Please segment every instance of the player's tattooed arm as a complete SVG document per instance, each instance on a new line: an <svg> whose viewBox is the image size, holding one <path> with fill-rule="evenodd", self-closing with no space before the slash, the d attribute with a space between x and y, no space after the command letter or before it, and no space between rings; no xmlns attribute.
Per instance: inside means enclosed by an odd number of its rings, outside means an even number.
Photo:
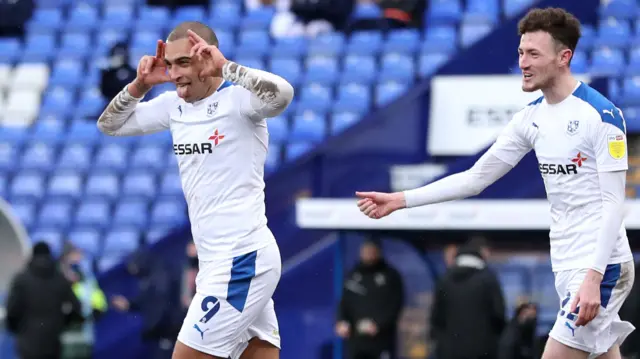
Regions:
<svg viewBox="0 0 640 359"><path fill-rule="evenodd" d="M294 91L292 85L282 78L274 74L259 70L246 67L228 60L222 69L222 77L226 80L239 85L250 91L254 94L259 103L252 102L252 106L254 111L263 117L272 117L276 116L286 109L293 99Z"/></svg>
<svg viewBox="0 0 640 359"><path fill-rule="evenodd" d="M120 132L128 121L134 112L136 107L140 101L140 98L137 98L130 94L128 90L125 88L116 95L108 105L99 118L97 124L101 132L110 135L121 135Z"/></svg>

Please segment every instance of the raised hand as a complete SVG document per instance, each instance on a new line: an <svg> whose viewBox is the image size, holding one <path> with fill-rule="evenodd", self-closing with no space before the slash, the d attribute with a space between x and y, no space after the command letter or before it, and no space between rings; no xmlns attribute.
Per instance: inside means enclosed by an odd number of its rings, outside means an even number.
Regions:
<svg viewBox="0 0 640 359"><path fill-rule="evenodd" d="M201 77L222 77L222 68L228 61L216 46L209 44L192 30L188 30L189 39L193 45L190 56L193 58L197 58L200 64L201 68L199 75Z"/></svg>
<svg viewBox="0 0 640 359"><path fill-rule="evenodd" d="M149 88L153 86L171 81L171 79L167 72L167 67L164 58L165 45L162 40L158 40L155 57L147 55L142 57L138 64L136 82Z"/></svg>

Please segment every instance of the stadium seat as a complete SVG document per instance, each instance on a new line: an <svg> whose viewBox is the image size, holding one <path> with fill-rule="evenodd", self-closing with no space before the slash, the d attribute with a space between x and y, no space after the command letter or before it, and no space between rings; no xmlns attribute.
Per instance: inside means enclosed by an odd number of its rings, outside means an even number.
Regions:
<svg viewBox="0 0 640 359"><path fill-rule="evenodd" d="M326 112L332 104L332 99L331 88L316 84L312 84L302 88L298 104L298 108L305 110L308 110L322 112Z"/></svg>
<svg viewBox="0 0 640 359"><path fill-rule="evenodd" d="M571 62L571 70L573 73L580 74L584 74L588 72L588 59L586 53L582 51L576 51L573 56Z"/></svg>
<svg viewBox="0 0 640 359"><path fill-rule="evenodd" d="M21 61L24 63L36 63L49 61L52 57L56 48L56 40L54 35L50 32L30 34L26 37L25 44L21 57Z"/></svg>
<svg viewBox="0 0 640 359"><path fill-rule="evenodd" d="M156 186L155 176L151 173L139 172L127 174L123 179L121 192L126 198L152 198L156 193Z"/></svg>
<svg viewBox="0 0 640 359"><path fill-rule="evenodd" d="M55 146L41 142L35 142L26 147L20 160L20 168L27 170L37 170L45 172L51 171L55 166L55 161L56 157Z"/></svg>
<svg viewBox="0 0 640 359"><path fill-rule="evenodd" d="M375 103L376 107L380 107L384 106L393 101L406 91L407 86L397 83L388 83L386 84L377 85L375 89Z"/></svg>
<svg viewBox="0 0 640 359"><path fill-rule="evenodd" d="M89 228L79 228L69 232L68 237L69 241L77 248L82 251L87 255L94 258L99 256L101 252L100 237L100 232L97 230Z"/></svg>
<svg viewBox="0 0 640 359"><path fill-rule="evenodd" d="M69 227L72 221L72 212L73 206L71 201L54 200L43 204L40 208L38 219L38 226L43 227L60 229L63 230Z"/></svg>
<svg viewBox="0 0 640 359"><path fill-rule="evenodd" d="M183 199L179 197L172 199L171 198L158 200L153 206L151 214L151 225L158 226L156 225L161 225L173 227L182 224L186 217L186 207Z"/></svg>
<svg viewBox="0 0 640 359"><path fill-rule="evenodd" d="M48 196L55 198L66 197L76 199L80 198L82 194L82 179L80 175L70 172L66 172L64 173L56 174L51 177L49 181L48 191Z"/></svg>
<svg viewBox="0 0 640 359"><path fill-rule="evenodd" d="M463 24L460 29L460 45L464 48L468 47L472 45L481 39L488 35L493 28L491 24Z"/></svg>
<svg viewBox="0 0 640 359"><path fill-rule="evenodd" d="M266 173L272 172L279 166L281 157L281 146L275 145L270 145L268 149L267 155L265 163L265 167Z"/></svg>
<svg viewBox="0 0 640 359"><path fill-rule="evenodd" d="M247 31L244 31L239 34L239 41L235 53L235 57L261 57L266 55L271 49L271 41L268 32L259 30L251 30Z"/></svg>
<svg viewBox="0 0 640 359"><path fill-rule="evenodd" d="M337 112L332 115L331 128L331 133L334 135L339 133L350 127L356 123L360 120L360 116L356 113L344 112Z"/></svg>
<svg viewBox="0 0 640 359"><path fill-rule="evenodd" d="M381 19L383 13L380 7L373 3L366 3L356 2L355 7L351 14L351 21L354 22L359 20Z"/></svg>
<svg viewBox="0 0 640 359"><path fill-rule="evenodd" d="M608 47L618 49L624 48L629 45L631 38L631 29L628 22L622 22L615 19L609 19L604 21L600 25L595 39L594 46L599 47Z"/></svg>
<svg viewBox="0 0 640 359"><path fill-rule="evenodd" d="M375 31L359 31L352 34L347 42L346 51L348 55L374 56L380 52L383 45L383 38L381 32Z"/></svg>
<svg viewBox="0 0 640 359"><path fill-rule="evenodd" d="M94 122L76 121L71 124L66 136L65 142L72 144L81 144L92 145L99 141L100 137L105 137L99 131L97 126Z"/></svg>
<svg viewBox="0 0 640 359"><path fill-rule="evenodd" d="M135 229L124 227L122 227L109 231L106 235L104 239L103 256L117 256L122 257L130 254L137 250L141 239L140 233Z"/></svg>
<svg viewBox="0 0 640 359"><path fill-rule="evenodd" d="M168 8L162 7L154 7L144 6L140 8L138 16L135 24L137 31L142 29L150 31L152 30L159 31L164 31L168 26L169 21L170 17L170 12Z"/></svg>
<svg viewBox="0 0 640 359"><path fill-rule="evenodd" d="M0 62L0 89L2 89L9 84L10 78L11 80L12 70L12 66L8 64L1 64ZM4 96L0 96L1 99Z"/></svg>
<svg viewBox="0 0 640 359"><path fill-rule="evenodd" d="M62 254L63 250L63 236L61 231L53 228L40 228L40 227L31 232L30 237L31 243L45 242L49 245L54 256L58 257Z"/></svg>
<svg viewBox="0 0 640 359"><path fill-rule="evenodd" d="M37 8L27 23L27 29L29 34L42 33L47 34L56 33L61 27L63 23L62 9L57 9Z"/></svg>
<svg viewBox="0 0 640 359"><path fill-rule="evenodd" d="M306 111L303 113L294 116L292 129L290 135L290 141L295 142L318 142L324 139L326 132L326 122L324 117L319 114L312 111Z"/></svg>
<svg viewBox="0 0 640 359"><path fill-rule="evenodd" d="M80 3L70 9L66 22L65 31L79 33L84 32L86 33L94 29L99 23L99 19L97 9L94 7L85 3Z"/></svg>
<svg viewBox="0 0 640 359"><path fill-rule="evenodd" d="M448 60L448 56L446 54L434 53L424 53L419 57L418 70L418 74L424 78L429 77L435 74L444 63Z"/></svg>
<svg viewBox="0 0 640 359"><path fill-rule="evenodd" d="M421 53L442 53L449 54L455 51L459 43L457 30L453 27L447 26L434 26L426 29L425 37L421 46Z"/></svg>
<svg viewBox="0 0 640 359"><path fill-rule="evenodd" d="M107 103L103 97L98 87L93 87L84 91L81 96L78 103L77 107L76 116L83 117L98 117L106 107Z"/></svg>
<svg viewBox="0 0 640 359"><path fill-rule="evenodd" d="M308 46L308 56L321 56L334 57L342 55L344 51L346 41L344 36L342 33L333 32L329 33L324 33L320 34L311 40Z"/></svg>
<svg viewBox="0 0 640 359"><path fill-rule="evenodd" d="M428 10L425 13L424 24L440 25L454 25L460 22L463 14L460 1L456 0L433 0L429 2Z"/></svg>
<svg viewBox="0 0 640 359"><path fill-rule="evenodd" d="M624 106L636 106L640 105L640 77L634 77L630 78L623 79L622 92L622 101L621 101Z"/></svg>
<svg viewBox="0 0 640 359"><path fill-rule="evenodd" d="M629 62L624 72L626 76L640 76L640 46L630 48L629 55Z"/></svg>
<svg viewBox="0 0 640 359"><path fill-rule="evenodd" d="M308 142L297 142L295 143L291 143L287 145L286 150L286 161L293 161L307 153L313 148L312 144Z"/></svg>
<svg viewBox="0 0 640 359"><path fill-rule="evenodd" d="M181 23L187 21L193 21L204 22L205 18L205 8L198 6L181 6L176 9L170 22L170 28L174 28Z"/></svg>
<svg viewBox="0 0 640 359"><path fill-rule="evenodd" d="M87 199L78 205L75 215L75 225L82 227L102 229L110 225L111 221L111 207L108 201L99 199Z"/></svg>
<svg viewBox="0 0 640 359"><path fill-rule="evenodd" d="M161 180L160 191L161 195L165 196L169 196L178 197L183 195L182 183L179 174L176 172L168 172L163 176Z"/></svg>
<svg viewBox="0 0 640 359"><path fill-rule="evenodd" d="M127 31L131 26L132 21L133 17L133 11L132 7L124 5L107 5L104 10L102 20L100 26L102 32L114 30Z"/></svg>
<svg viewBox="0 0 640 359"><path fill-rule="evenodd" d="M0 174L0 198L7 198L8 196L8 189L9 183L8 174Z"/></svg>
<svg viewBox="0 0 640 359"><path fill-rule="evenodd" d="M332 57L327 57L315 56L307 58L306 67L306 72L304 76L304 80L307 84L316 83L322 85L333 85L336 81L338 77L338 66L337 59Z"/></svg>
<svg viewBox="0 0 640 359"><path fill-rule="evenodd" d="M11 143L2 141L0 144L0 173L7 174L12 172L16 166L16 161L18 150L17 146ZM0 128L0 132L5 131L7 128Z"/></svg>
<svg viewBox="0 0 640 359"><path fill-rule="evenodd" d="M20 41L16 38L0 38L0 63L6 64L14 62L18 56L21 50L21 45Z"/></svg>
<svg viewBox="0 0 640 359"><path fill-rule="evenodd" d="M499 21L500 11L499 0L467 0L467 5L463 17L464 24L494 25Z"/></svg>
<svg viewBox="0 0 640 359"><path fill-rule="evenodd" d="M369 86L353 83L338 87L337 101L334 107L334 111L349 112L357 113L361 114L366 112L371 106L371 98Z"/></svg>
<svg viewBox="0 0 640 359"><path fill-rule="evenodd" d="M610 17L622 20L627 20L634 19L637 15L639 10L637 2L634 0L613 0L606 2L602 2L599 9L599 13L601 18L610 18Z"/></svg>
<svg viewBox="0 0 640 359"><path fill-rule="evenodd" d="M42 110L48 112L57 113L64 116L68 116L72 113L74 109L72 106L75 105L75 101L74 97L75 91L62 87L56 87L51 90L45 93L43 97Z"/></svg>
<svg viewBox="0 0 640 359"><path fill-rule="evenodd" d="M302 67L300 61L294 58L272 58L269 69L271 73L277 74L285 79L295 87L300 83L302 76Z"/></svg>
<svg viewBox="0 0 640 359"><path fill-rule="evenodd" d="M40 91L44 89L48 85L49 75L49 68L46 63L23 63L15 66L13 73L13 78L10 85L13 90Z"/></svg>
<svg viewBox="0 0 640 359"><path fill-rule="evenodd" d="M35 202L43 198L45 191L45 187L44 176L36 172L28 171L30 172L25 172L15 175L10 186L10 198L15 198L28 199Z"/></svg>
<svg viewBox="0 0 640 359"><path fill-rule="evenodd" d="M581 27L581 37L579 41L577 46L577 50L584 51L590 50L593 48L596 38L596 30L591 26L586 24Z"/></svg>
<svg viewBox="0 0 640 359"><path fill-rule="evenodd" d="M305 38L300 36L301 37L289 37L279 38L275 39L275 43L272 49L272 58L298 59L306 55L307 51L307 42Z"/></svg>
<svg viewBox="0 0 640 359"><path fill-rule="evenodd" d="M378 81L379 83L392 82L400 82L412 84L415 78L415 65L413 59L409 56L397 54L385 54L381 60L381 66Z"/></svg>
<svg viewBox="0 0 640 359"><path fill-rule="evenodd" d="M242 17L241 11L241 7L239 3L229 2L214 2L211 12L210 22L215 25L215 29L228 30L232 30L236 29L239 25Z"/></svg>
<svg viewBox="0 0 640 359"><path fill-rule="evenodd" d="M369 85L375 80L377 71L376 59L372 56L356 55L350 54L345 56L341 75L340 76L340 80L342 84L356 83L361 84Z"/></svg>
<svg viewBox="0 0 640 359"><path fill-rule="evenodd" d="M170 232L171 234L171 228L167 228L166 226L158 226L147 231L145 237L145 243L148 245L152 245L156 243L163 238L165 238Z"/></svg>
<svg viewBox="0 0 640 359"><path fill-rule="evenodd" d="M288 121L285 116L278 116L268 120L269 142L273 144L279 144L285 142L288 137L289 130Z"/></svg>
<svg viewBox="0 0 640 359"><path fill-rule="evenodd" d="M589 69L589 73L594 76L618 76L625 70L626 65L622 51L608 48L602 48L595 50L592 54L592 61L591 66Z"/></svg>
<svg viewBox="0 0 640 359"><path fill-rule="evenodd" d="M21 199L23 200L11 201L10 205L14 215L18 218L23 225L28 228L34 225L36 220L36 210L37 206L32 200L26 199Z"/></svg>
<svg viewBox="0 0 640 359"><path fill-rule="evenodd" d="M247 30L268 30L272 19L275 13L274 9L275 8L271 7L264 6L254 10L249 10L242 19L240 24L242 29Z"/></svg>
<svg viewBox="0 0 640 359"><path fill-rule="evenodd" d="M164 160L165 147L158 145L144 145L139 147L130 155L130 167L138 169L149 169L158 172L164 170L165 167Z"/></svg>
<svg viewBox="0 0 640 359"><path fill-rule="evenodd" d="M94 161L95 168L100 170L123 171L127 168L129 155L128 156L129 149L125 146L113 144L102 146L97 152Z"/></svg>
<svg viewBox="0 0 640 359"><path fill-rule="evenodd" d="M503 13L506 18L510 18L515 16L521 13L530 7L534 5L535 0L503 0Z"/></svg>
<svg viewBox="0 0 640 359"><path fill-rule="evenodd" d="M100 173L94 173L89 176L86 181L85 190L85 195L91 197L99 197L108 198L112 199L118 197L120 194L119 182L117 176L112 174Z"/></svg>
<svg viewBox="0 0 640 359"><path fill-rule="evenodd" d="M65 123L57 118L52 117L48 118L40 118L32 127L28 138L32 141L36 141L55 145L61 141L64 137L65 129Z"/></svg>
<svg viewBox="0 0 640 359"><path fill-rule="evenodd" d="M141 229L146 226L148 219L148 201L137 199L128 199L120 201L116 206L113 217L113 222L111 223L115 226L133 226Z"/></svg>

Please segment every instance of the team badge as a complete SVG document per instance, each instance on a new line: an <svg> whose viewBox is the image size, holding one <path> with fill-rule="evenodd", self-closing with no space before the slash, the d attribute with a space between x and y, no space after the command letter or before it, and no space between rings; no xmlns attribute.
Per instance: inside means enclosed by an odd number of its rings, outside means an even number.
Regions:
<svg viewBox="0 0 640 359"><path fill-rule="evenodd" d="M626 154L626 145L624 135L609 135L607 139L608 141L608 150L611 157L617 160L623 159Z"/></svg>
<svg viewBox="0 0 640 359"><path fill-rule="evenodd" d="M214 115L216 111L218 106L218 102L214 102L214 103L209 104L207 108L207 114L208 116L212 116Z"/></svg>
<svg viewBox="0 0 640 359"><path fill-rule="evenodd" d="M569 135L573 135L577 133L579 129L579 120L570 120L568 123L566 131Z"/></svg>

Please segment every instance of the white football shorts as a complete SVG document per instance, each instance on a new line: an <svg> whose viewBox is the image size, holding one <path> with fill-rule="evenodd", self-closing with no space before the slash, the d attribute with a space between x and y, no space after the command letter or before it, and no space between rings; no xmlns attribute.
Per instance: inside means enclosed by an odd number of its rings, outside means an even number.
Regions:
<svg viewBox="0 0 640 359"><path fill-rule="evenodd" d="M272 298L281 276L281 258L277 242L273 241L267 247L224 261L201 261L198 276L198 293L194 296L178 337L180 342L198 351L221 358L238 358L246 348L250 339L255 337L267 341L280 349L279 327Z"/></svg>
<svg viewBox="0 0 640 359"><path fill-rule="evenodd" d="M621 320L618 314L621 307L630 293L634 280L635 273L633 260L619 264L611 264L607 266L600 288L601 304L600 310L597 316L585 326L576 327L577 312L571 313L571 304L588 270L584 269L563 271L556 273L555 280L556 289L560 298L560 309L555 323L550 332L549 336L559 342L570 347L590 353L589 358L594 358L605 353L616 344L620 345L635 328L631 323Z"/></svg>

